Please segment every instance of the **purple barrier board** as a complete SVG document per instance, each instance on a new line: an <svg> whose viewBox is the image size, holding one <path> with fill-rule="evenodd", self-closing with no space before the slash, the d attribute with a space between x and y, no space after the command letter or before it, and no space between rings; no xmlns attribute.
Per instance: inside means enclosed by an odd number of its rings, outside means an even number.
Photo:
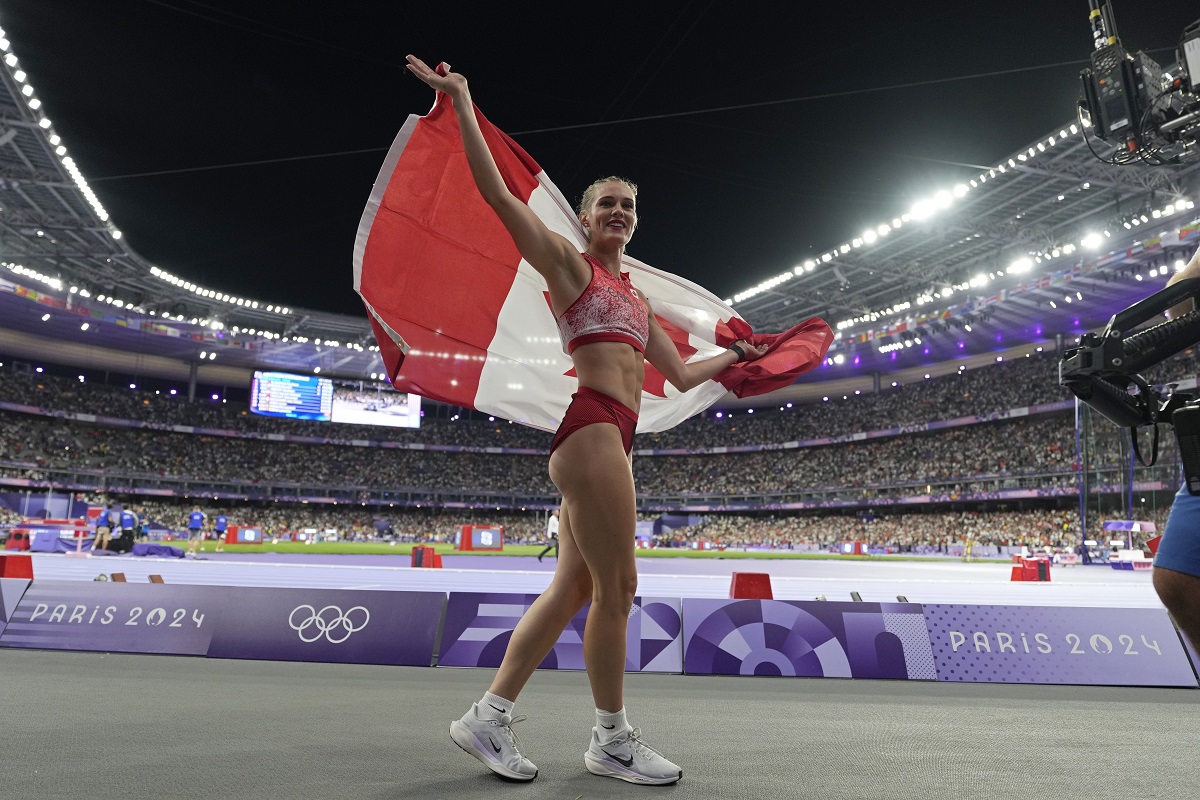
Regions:
<svg viewBox="0 0 1200 800"><path fill-rule="evenodd" d="M1197 687L1197 680L1176 631L1164 609L1140 609L948 605L924 605L924 614L940 681L1087 685Z"/></svg>
<svg viewBox="0 0 1200 800"><path fill-rule="evenodd" d="M225 587L220 590L227 597L207 651L209 657L272 660L423 666L432 665L435 641L446 596L444 592L413 592Z"/></svg>
<svg viewBox="0 0 1200 800"><path fill-rule="evenodd" d="M684 669L687 674L759 675L814 677L935 680L937 672L919 604L807 601L683 599Z"/></svg>
<svg viewBox="0 0 1200 800"><path fill-rule="evenodd" d="M0 637L0 647L120 652L204 655L207 651L217 615L222 611L227 590L220 587L37 580L27 589Z"/></svg>
<svg viewBox="0 0 1200 800"><path fill-rule="evenodd" d="M192 655L231 658L430 666L445 594L438 592L390 592L259 588L65 581L35 581L24 593L0 635L0 647Z"/></svg>
<svg viewBox="0 0 1200 800"><path fill-rule="evenodd" d="M9 620L14 613L22 596L31 582L28 578L0 578L0 635L2 635L7 626Z"/></svg>
<svg viewBox="0 0 1200 800"><path fill-rule="evenodd" d="M449 597L438 662L439 666L496 667L500 664L516 624L538 595L534 594L515 594L452 592ZM680 599L635 597L627 628L626 672L682 672L682 660ZM549 654L538 668L585 670L582 642L589 604L572 619Z"/></svg>

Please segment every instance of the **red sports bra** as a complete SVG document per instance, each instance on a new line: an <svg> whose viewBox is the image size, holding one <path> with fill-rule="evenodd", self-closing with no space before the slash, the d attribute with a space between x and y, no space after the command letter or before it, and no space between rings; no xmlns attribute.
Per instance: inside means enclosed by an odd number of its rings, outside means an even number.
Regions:
<svg viewBox="0 0 1200 800"><path fill-rule="evenodd" d="M616 278L597 260L586 253L581 253L592 268L592 278L583 292L556 321L565 353L570 354L581 345L593 342L610 341L627 343L644 354L649 334L648 310L633 289L626 273Z"/></svg>

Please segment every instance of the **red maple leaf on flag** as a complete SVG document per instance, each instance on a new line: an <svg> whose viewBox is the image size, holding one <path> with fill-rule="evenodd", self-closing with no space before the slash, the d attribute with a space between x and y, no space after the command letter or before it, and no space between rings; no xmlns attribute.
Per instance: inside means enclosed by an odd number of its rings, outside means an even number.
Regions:
<svg viewBox="0 0 1200 800"><path fill-rule="evenodd" d="M657 321L674 345L681 358L685 363L697 352L697 348L690 345L688 332L655 314ZM645 368L643 391L658 397L666 398L665 388L666 379L654 366L647 362Z"/></svg>

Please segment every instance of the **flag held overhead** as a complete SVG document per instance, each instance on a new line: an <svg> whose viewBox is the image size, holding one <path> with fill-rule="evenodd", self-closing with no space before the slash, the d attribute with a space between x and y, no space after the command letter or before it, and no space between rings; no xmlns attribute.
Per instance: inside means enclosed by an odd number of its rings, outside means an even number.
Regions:
<svg viewBox="0 0 1200 800"><path fill-rule="evenodd" d="M394 141L379 172L358 229L354 249L354 287L364 301L389 379L397 389L480 411L544 430L556 429L577 386L570 359L562 350L555 320L545 301L546 282L520 255L505 228L474 185L449 97L440 92L426 117L410 116ZM785 387L801 374L821 363L834 335L823 320L812 318L781 334L757 334L719 298L694 283L625 256L621 268L649 299L656 317L685 361L713 357L739 339L769 347L766 355L752 362L736 364L688 393L679 393L648 363L637 432L663 431L710 406L729 390L743 398ZM476 110L476 115L495 162L510 191L533 210L548 227L584 251L588 242L569 202L528 154Z"/></svg>

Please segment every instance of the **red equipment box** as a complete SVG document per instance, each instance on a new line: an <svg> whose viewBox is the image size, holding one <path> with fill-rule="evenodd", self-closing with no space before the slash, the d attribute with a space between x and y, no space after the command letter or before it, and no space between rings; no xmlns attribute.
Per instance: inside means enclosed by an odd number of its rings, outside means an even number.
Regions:
<svg viewBox="0 0 1200 800"><path fill-rule="evenodd" d="M411 566L425 568L442 568L442 563L441 555L431 546L426 546L418 545L413 548L411 555Z"/></svg>
<svg viewBox="0 0 1200 800"><path fill-rule="evenodd" d="M765 573L733 572L729 595L730 599L773 599L770 575Z"/></svg>
<svg viewBox="0 0 1200 800"><path fill-rule="evenodd" d="M27 555L0 555L0 578L22 578L33 579L32 557Z"/></svg>
<svg viewBox="0 0 1200 800"><path fill-rule="evenodd" d="M1011 581L1018 582L1050 582L1050 561L1046 559L1022 559L1020 565L1012 567Z"/></svg>
<svg viewBox="0 0 1200 800"><path fill-rule="evenodd" d="M5 550L25 551L30 549L29 535L27 531L17 528L12 528L5 543Z"/></svg>

